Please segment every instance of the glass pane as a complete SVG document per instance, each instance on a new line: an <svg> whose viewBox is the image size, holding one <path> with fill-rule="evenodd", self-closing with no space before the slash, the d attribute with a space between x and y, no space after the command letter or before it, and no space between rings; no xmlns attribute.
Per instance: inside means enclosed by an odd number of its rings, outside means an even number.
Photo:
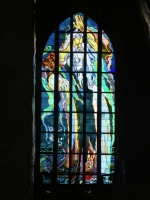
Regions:
<svg viewBox="0 0 150 200"><path fill-rule="evenodd" d="M73 66L72 71L77 72L83 72L84 70L84 54L82 53L73 53Z"/></svg>
<svg viewBox="0 0 150 200"><path fill-rule="evenodd" d="M44 152L49 153L53 153L53 147L54 137L54 133L53 133L47 132L49 133L41 133L40 148L40 152L43 153Z"/></svg>
<svg viewBox="0 0 150 200"><path fill-rule="evenodd" d="M59 36L59 51L63 51L68 52L70 51L70 34L64 33L60 33Z"/></svg>
<svg viewBox="0 0 150 200"><path fill-rule="evenodd" d="M104 133L114 133L115 131L115 114L109 113L103 113L101 116L101 132Z"/></svg>
<svg viewBox="0 0 150 200"><path fill-rule="evenodd" d="M85 170L86 174L89 174L87 175L91 174L92 177L92 174L96 174L97 172L97 156L94 152L94 151L90 146L89 148L89 152L86 156Z"/></svg>
<svg viewBox="0 0 150 200"><path fill-rule="evenodd" d="M97 175L89 174L90 175L85 175L85 184L97 184Z"/></svg>
<svg viewBox="0 0 150 200"><path fill-rule="evenodd" d="M101 98L101 111L104 112L115 112L115 94L113 93L102 93Z"/></svg>
<svg viewBox="0 0 150 200"><path fill-rule="evenodd" d="M41 92L41 111L49 111L54 110L54 92Z"/></svg>
<svg viewBox="0 0 150 200"><path fill-rule="evenodd" d="M53 171L53 154L40 154L40 172L44 172L49 173Z"/></svg>
<svg viewBox="0 0 150 200"><path fill-rule="evenodd" d="M83 184L83 175L79 174L72 174L71 184Z"/></svg>
<svg viewBox="0 0 150 200"><path fill-rule="evenodd" d="M94 133L97 132L97 113L89 113L87 114L86 115L86 132L90 132Z"/></svg>
<svg viewBox="0 0 150 200"><path fill-rule="evenodd" d="M72 113L72 132L83 132L83 113Z"/></svg>
<svg viewBox="0 0 150 200"><path fill-rule="evenodd" d="M59 72L58 81L58 90L61 91L69 91L70 89L69 79L69 75L70 74L61 72L60 74ZM59 94L63 94L65 93L61 93Z"/></svg>
<svg viewBox="0 0 150 200"><path fill-rule="evenodd" d="M72 76L72 91L74 91L79 92L79 91L83 92L84 86L83 73L73 73ZM80 94L78 93L73 93L76 94ZM81 95L84 93L80 93Z"/></svg>
<svg viewBox="0 0 150 200"><path fill-rule="evenodd" d="M83 110L83 97L84 93L80 93L76 92L78 93L73 92L72 95L72 111L75 112L82 112Z"/></svg>
<svg viewBox="0 0 150 200"><path fill-rule="evenodd" d="M82 13L78 13L74 15L73 16L73 32L83 32L84 30L84 15Z"/></svg>
<svg viewBox="0 0 150 200"><path fill-rule="evenodd" d="M83 37L84 39L84 35L85 34L81 33L77 32L79 33L73 33L73 38L72 51L75 52L84 52L84 41Z"/></svg>
<svg viewBox="0 0 150 200"><path fill-rule="evenodd" d="M88 16L87 21L87 31L98 32L98 24L90 18Z"/></svg>
<svg viewBox="0 0 150 200"><path fill-rule="evenodd" d="M102 72L111 72L111 73L115 72L115 58L114 54L110 53L102 53Z"/></svg>
<svg viewBox="0 0 150 200"><path fill-rule="evenodd" d="M98 54L96 53L90 53L92 52L86 54L86 72L97 72L98 65L97 61L98 59L97 58Z"/></svg>
<svg viewBox="0 0 150 200"><path fill-rule="evenodd" d="M97 73L86 73L87 83L87 85L86 90L89 91L89 90L94 92L98 92L97 91L98 82Z"/></svg>
<svg viewBox="0 0 150 200"><path fill-rule="evenodd" d="M42 174L42 184L51 184L51 175L49 174Z"/></svg>
<svg viewBox="0 0 150 200"><path fill-rule="evenodd" d="M71 154L71 174L76 174L74 173L78 174L83 173L83 154Z"/></svg>
<svg viewBox="0 0 150 200"><path fill-rule="evenodd" d="M65 20L61 23L60 23L59 27L59 31L62 32L66 32L70 31L70 18L68 18Z"/></svg>
<svg viewBox="0 0 150 200"><path fill-rule="evenodd" d="M98 34L96 33L87 33L87 52L97 52L98 50Z"/></svg>
<svg viewBox="0 0 150 200"><path fill-rule="evenodd" d="M63 133L64 135L65 132L69 132L70 124L70 114L66 112L59 112L58 115L58 131L59 133Z"/></svg>
<svg viewBox="0 0 150 200"><path fill-rule="evenodd" d="M102 78L101 76L102 80L101 78L102 89L102 92L115 92L115 81L114 74L108 73L102 73ZM113 98L114 100L114 97Z"/></svg>
<svg viewBox="0 0 150 200"><path fill-rule="evenodd" d="M43 132L53 132L54 130L54 112L48 111L50 112L41 112L41 123L42 121L41 130Z"/></svg>
<svg viewBox="0 0 150 200"><path fill-rule="evenodd" d="M86 135L86 153L90 154L91 155L97 153L97 134L95 134L91 133L93 134L89 133L87 134Z"/></svg>
<svg viewBox="0 0 150 200"><path fill-rule="evenodd" d="M42 91L54 91L54 78L55 78L54 74L45 72L42 72L41 82L42 84Z"/></svg>
<svg viewBox="0 0 150 200"><path fill-rule="evenodd" d="M114 153L114 149L115 151L114 146L115 138L115 134L101 134L101 153L104 154L110 154Z"/></svg>
<svg viewBox="0 0 150 200"><path fill-rule="evenodd" d="M70 53L59 53L59 71L67 72L70 71Z"/></svg>
<svg viewBox="0 0 150 200"><path fill-rule="evenodd" d="M69 173L69 154L57 154L57 172L65 174L65 173Z"/></svg>
<svg viewBox="0 0 150 200"><path fill-rule="evenodd" d="M47 42L45 46L44 51L54 51L55 49L55 33L52 33L47 41Z"/></svg>
<svg viewBox="0 0 150 200"><path fill-rule="evenodd" d="M108 37L105 33L106 32L102 31L102 52L113 52L113 47Z"/></svg>
<svg viewBox="0 0 150 200"><path fill-rule="evenodd" d="M43 52L42 59L41 70L43 71L47 71L47 74L55 70L55 53L53 52Z"/></svg>
<svg viewBox="0 0 150 200"><path fill-rule="evenodd" d="M114 174L114 170L115 160L114 155L101 155L101 173L104 174Z"/></svg>
<svg viewBox="0 0 150 200"><path fill-rule="evenodd" d="M67 133L59 132L58 134L57 149L57 153L69 153L69 134Z"/></svg>
<svg viewBox="0 0 150 200"><path fill-rule="evenodd" d="M57 183L60 184L69 184L69 175L63 174L59 174L61 175L57 175Z"/></svg>
<svg viewBox="0 0 150 200"><path fill-rule="evenodd" d="M86 93L86 112L97 112L97 93Z"/></svg>
<svg viewBox="0 0 150 200"><path fill-rule="evenodd" d="M71 149L72 153L82 153L83 147L83 134L74 134L73 132L71 142Z"/></svg>

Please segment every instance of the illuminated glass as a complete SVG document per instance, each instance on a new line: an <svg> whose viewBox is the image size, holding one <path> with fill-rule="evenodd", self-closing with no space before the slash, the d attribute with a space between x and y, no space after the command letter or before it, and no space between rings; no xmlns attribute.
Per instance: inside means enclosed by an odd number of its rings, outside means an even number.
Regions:
<svg viewBox="0 0 150 200"><path fill-rule="evenodd" d="M104 31L98 33L98 24L88 17L79 12L59 24L58 33L54 32L51 34L44 48L42 57L41 68L41 124L40 147L40 167L41 179L43 184L53 184L54 179L58 184L97 184L98 180L103 180L103 184L112 184L115 171L115 56L111 41Z"/></svg>

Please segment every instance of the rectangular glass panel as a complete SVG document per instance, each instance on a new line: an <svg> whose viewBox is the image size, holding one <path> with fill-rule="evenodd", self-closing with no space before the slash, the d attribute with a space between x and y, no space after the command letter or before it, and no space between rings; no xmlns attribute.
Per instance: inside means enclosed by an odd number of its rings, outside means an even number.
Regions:
<svg viewBox="0 0 150 200"><path fill-rule="evenodd" d="M89 174L90 175L85 175L85 184L97 184L97 175Z"/></svg>
<svg viewBox="0 0 150 200"><path fill-rule="evenodd" d="M102 53L101 70L102 72L113 73L115 72L115 57L113 53Z"/></svg>
<svg viewBox="0 0 150 200"><path fill-rule="evenodd" d="M113 52L113 48L112 44L109 39L107 35L106 35L104 31L102 31L102 52Z"/></svg>
<svg viewBox="0 0 150 200"><path fill-rule="evenodd" d="M104 133L114 133L115 131L115 114L109 113L105 113L101 114L101 132Z"/></svg>
<svg viewBox="0 0 150 200"><path fill-rule="evenodd" d="M84 93L73 92L72 95L72 111L75 112L82 112L83 110L83 97Z"/></svg>
<svg viewBox="0 0 150 200"><path fill-rule="evenodd" d="M115 149L114 150L115 135L116 134L101 134L101 153L104 154L113 154Z"/></svg>
<svg viewBox="0 0 150 200"><path fill-rule="evenodd" d="M73 16L73 32L83 32L84 30L84 15L82 13L78 13L74 15Z"/></svg>
<svg viewBox="0 0 150 200"><path fill-rule="evenodd" d="M53 52L43 52L42 59L41 70L43 71L47 71L46 75L47 73L47 75L53 71L55 70L55 53Z"/></svg>
<svg viewBox="0 0 150 200"><path fill-rule="evenodd" d="M75 174L79 173L77 174L83 173L83 154L71 154L71 174L74 174L77 173Z"/></svg>
<svg viewBox="0 0 150 200"><path fill-rule="evenodd" d="M101 98L101 111L104 112L115 112L115 94L113 93L102 93Z"/></svg>
<svg viewBox="0 0 150 200"><path fill-rule="evenodd" d="M90 154L91 155L97 153L97 134L89 133L87 134L86 135L86 153Z"/></svg>
<svg viewBox="0 0 150 200"><path fill-rule="evenodd" d="M71 142L71 147L72 153L82 153L83 147L83 134L79 134L75 133L77 134L73 133L71 137L72 137Z"/></svg>
<svg viewBox="0 0 150 200"><path fill-rule="evenodd" d="M89 113L87 114L86 115L86 132L90 132L94 133L97 132L97 113Z"/></svg>
<svg viewBox="0 0 150 200"><path fill-rule="evenodd" d="M44 51L54 51L55 49L55 33L52 33L49 38L45 46Z"/></svg>
<svg viewBox="0 0 150 200"><path fill-rule="evenodd" d="M115 92L115 81L114 74L108 73L102 73L101 81L102 87L102 92Z"/></svg>
<svg viewBox="0 0 150 200"><path fill-rule="evenodd" d="M41 133L40 148L40 152L43 153L44 152L49 153L53 153L53 147L54 137L54 133L52 132L49 132L45 133Z"/></svg>
<svg viewBox="0 0 150 200"><path fill-rule="evenodd" d="M91 93L93 90L93 92L97 92L98 81L97 74L98 73L86 73L87 83L86 90L89 91L90 89Z"/></svg>
<svg viewBox="0 0 150 200"><path fill-rule="evenodd" d="M60 92L59 95L60 99L58 103L59 107L58 110L60 111L69 112L70 110L70 93L68 92Z"/></svg>
<svg viewBox="0 0 150 200"><path fill-rule="evenodd" d="M58 136L57 147L57 153L60 153L58 154L63 153L69 153L69 134L68 133L58 132Z"/></svg>
<svg viewBox="0 0 150 200"><path fill-rule="evenodd" d="M41 173L46 172L44 173L49 173L53 171L53 154L40 154L40 171Z"/></svg>
<svg viewBox="0 0 150 200"><path fill-rule="evenodd" d="M86 47L87 52L98 52L98 34L96 33L87 33L87 45L86 43L87 49Z"/></svg>
<svg viewBox="0 0 150 200"><path fill-rule="evenodd" d="M80 53L76 52L78 53L73 53L73 57L72 66L73 64L72 71L75 72L83 72L84 70L84 54L82 53Z"/></svg>
<svg viewBox="0 0 150 200"><path fill-rule="evenodd" d="M59 54L59 66L58 70L62 72L62 71L67 72L71 71L70 70L70 53L66 52L62 52L60 53Z"/></svg>
<svg viewBox="0 0 150 200"><path fill-rule="evenodd" d="M72 35L73 39L72 44L72 51L75 52L84 52L84 41L83 37L84 39L84 34L82 33L77 32L79 33L73 33L73 37Z"/></svg>
<svg viewBox="0 0 150 200"><path fill-rule="evenodd" d="M41 121L42 119L41 130L43 132L49 132L47 131L52 132L53 132L54 128L54 112L48 111L44 111L46 112L41 112Z"/></svg>
<svg viewBox="0 0 150 200"><path fill-rule="evenodd" d="M41 92L41 111L50 111L54 110L54 92Z"/></svg>
<svg viewBox="0 0 150 200"><path fill-rule="evenodd" d="M42 81L41 87L42 85L42 91L54 91L55 86L54 88L55 85L54 82L54 78L55 78L53 73L48 73L47 75L47 72L42 72L41 83Z"/></svg>
<svg viewBox="0 0 150 200"><path fill-rule="evenodd" d="M101 173L104 174L114 174L114 168L115 162L114 155L101 155Z"/></svg>
<svg viewBox="0 0 150 200"><path fill-rule="evenodd" d="M51 184L51 175L49 174L41 174L42 178L42 184Z"/></svg>
<svg viewBox="0 0 150 200"><path fill-rule="evenodd" d="M89 31L89 30L93 32L98 32L98 24L88 17L87 20L87 31Z"/></svg>
<svg viewBox="0 0 150 200"><path fill-rule="evenodd" d="M83 175L79 174L72 174L71 180L71 184L83 184Z"/></svg>
<svg viewBox="0 0 150 200"><path fill-rule="evenodd" d="M63 21L63 22L59 24L59 31L61 32L65 32L65 33L69 31L70 31L70 18L67 18L67 19Z"/></svg>
<svg viewBox="0 0 150 200"><path fill-rule="evenodd" d="M57 183L60 184L69 184L69 175L63 174L63 173L59 175L57 175Z"/></svg>
<svg viewBox="0 0 150 200"><path fill-rule="evenodd" d="M70 34L66 33L60 33L59 36L59 51L66 52L70 52Z"/></svg>
<svg viewBox="0 0 150 200"><path fill-rule="evenodd" d="M69 154L57 154L57 172L64 174L70 173L69 172Z"/></svg>
<svg viewBox="0 0 150 200"><path fill-rule="evenodd" d="M97 72L98 66L98 54L96 53L92 53L90 52L86 54L86 72Z"/></svg>
<svg viewBox="0 0 150 200"><path fill-rule="evenodd" d="M86 156L85 171L85 172L89 174L89 173L94 174L95 173L96 175L97 171L97 155L95 153L94 154L92 150L90 151L89 149L89 152Z"/></svg>
<svg viewBox="0 0 150 200"><path fill-rule="evenodd" d="M58 79L58 90L61 91L69 91L70 89L69 74L67 73L63 73L63 72L59 74ZM60 95L63 95L63 93L60 93Z"/></svg>
<svg viewBox="0 0 150 200"><path fill-rule="evenodd" d="M72 132L83 132L83 113L72 113Z"/></svg>
<svg viewBox="0 0 150 200"><path fill-rule="evenodd" d="M61 135L62 132L64 135L65 132L69 132L70 128L70 114L67 112L58 112L58 131ZM63 108L60 108L60 105L59 108L61 109Z"/></svg>
<svg viewBox="0 0 150 200"><path fill-rule="evenodd" d="M97 100L98 96L97 98L97 93L86 93L86 112L97 112Z"/></svg>
<svg viewBox="0 0 150 200"><path fill-rule="evenodd" d="M77 92L81 91L82 92L84 88L84 84L83 86L84 82L83 77L83 73L73 73L72 76L72 91L76 91Z"/></svg>

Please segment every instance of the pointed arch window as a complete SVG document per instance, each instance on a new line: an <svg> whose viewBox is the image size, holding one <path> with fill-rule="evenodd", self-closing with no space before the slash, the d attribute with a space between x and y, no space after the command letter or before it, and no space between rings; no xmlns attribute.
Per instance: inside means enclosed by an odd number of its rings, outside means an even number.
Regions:
<svg viewBox="0 0 150 200"><path fill-rule="evenodd" d="M115 106L114 102L115 98L115 58L112 44L105 32L100 28L96 22L81 13L77 13L60 23L57 29L50 36L45 46L42 57L41 72L41 117L40 150L40 172L43 184L49 184L53 183L62 184L112 184L115 171L115 156L114 152L115 146Z"/></svg>

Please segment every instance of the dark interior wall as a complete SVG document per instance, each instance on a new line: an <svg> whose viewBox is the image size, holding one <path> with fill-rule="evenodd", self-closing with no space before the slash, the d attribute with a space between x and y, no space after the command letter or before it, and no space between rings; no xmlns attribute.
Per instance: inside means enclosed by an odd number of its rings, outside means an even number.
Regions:
<svg viewBox="0 0 150 200"><path fill-rule="evenodd" d="M112 2L101 1L101 7L98 1L69 1L65 1L65 4L58 1L46 1L38 0L36 5L37 33L37 67L40 67L41 54L46 41L50 33L55 27L56 22L60 22L73 13L80 11L87 11L93 19L98 20L102 11L104 17L102 26L112 41L116 52L117 76L118 85L117 86L117 128L119 143L119 157L125 161L126 165L126 178L127 182L141 181L148 180L150 176L148 172L150 160L149 155L149 134L150 130L149 115L150 111L149 102L149 98L150 50L143 26L142 21L135 4L133 0L128 1L124 0L120 1L116 0ZM0 82L0 199L28 199L30 186L30 173L31 167L30 163L31 153L32 129L32 109L31 104L32 100L33 88L33 28L34 21L33 12L33 6L34 2L29 0L12 0L10 1L1 1L0 12L0 20L1 24L0 35L0 53L1 59Z"/></svg>

